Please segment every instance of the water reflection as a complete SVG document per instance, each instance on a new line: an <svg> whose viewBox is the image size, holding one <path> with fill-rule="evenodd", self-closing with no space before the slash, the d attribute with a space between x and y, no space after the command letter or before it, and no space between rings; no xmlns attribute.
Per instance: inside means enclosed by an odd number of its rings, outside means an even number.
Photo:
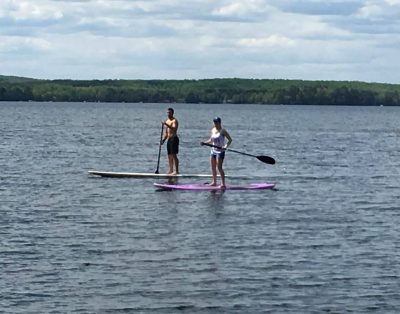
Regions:
<svg viewBox="0 0 400 314"><path fill-rule="evenodd" d="M208 201L208 208L214 211L216 216L218 217L222 214L225 207L226 198L225 197L225 190L220 190L216 191L210 191L207 199Z"/></svg>
<svg viewBox="0 0 400 314"><path fill-rule="evenodd" d="M178 179L180 178L176 177L169 177L167 180L167 184L178 184Z"/></svg>

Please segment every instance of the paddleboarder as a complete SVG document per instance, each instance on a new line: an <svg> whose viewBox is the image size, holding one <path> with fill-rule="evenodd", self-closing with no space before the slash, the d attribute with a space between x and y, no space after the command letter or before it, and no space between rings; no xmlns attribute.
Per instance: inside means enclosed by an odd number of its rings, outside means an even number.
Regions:
<svg viewBox="0 0 400 314"><path fill-rule="evenodd" d="M166 140L167 142L167 148L168 160L169 170L167 174L179 174L179 160L177 156L179 152L179 139L177 133L178 128L179 124L177 119L174 116L174 108L167 108L167 119L162 122L165 127L164 135L161 141L162 146Z"/></svg>
<svg viewBox="0 0 400 314"><path fill-rule="evenodd" d="M211 152L210 158L212 175L212 181L210 184L212 187L217 185L216 179L217 175L217 168L221 178L221 188L226 188L225 179L225 173L223 169L223 163L225 156L225 151L231 143L232 139L230 135L227 130L222 127L221 120L220 116L213 119L214 126L211 130L211 135L209 139L202 143L211 144L219 147L212 147ZM225 139L228 141L225 144Z"/></svg>

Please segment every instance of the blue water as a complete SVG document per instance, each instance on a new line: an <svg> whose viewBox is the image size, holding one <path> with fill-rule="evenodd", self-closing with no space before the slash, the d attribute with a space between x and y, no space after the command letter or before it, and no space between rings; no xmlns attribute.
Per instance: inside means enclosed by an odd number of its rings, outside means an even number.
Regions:
<svg viewBox="0 0 400 314"><path fill-rule="evenodd" d="M181 153L181 173L209 173L208 148L200 146L199 142L208 138L214 115L218 115L234 139L231 148L257 155L270 155L278 161L276 165L267 165L254 158L232 153L226 154L226 174L248 175L277 183L276 190L209 192L158 192L152 185L155 179L113 179L90 177L87 170L152 172L156 170L161 121L166 118L166 104L20 103L0 103L0 312L13 313L398 313L400 306L400 155L400 108L236 105L173 105L180 123ZM160 171L167 172L166 154L163 147ZM241 183L240 179L231 179L229 183ZM192 182L196 179L187 179L180 182Z"/></svg>

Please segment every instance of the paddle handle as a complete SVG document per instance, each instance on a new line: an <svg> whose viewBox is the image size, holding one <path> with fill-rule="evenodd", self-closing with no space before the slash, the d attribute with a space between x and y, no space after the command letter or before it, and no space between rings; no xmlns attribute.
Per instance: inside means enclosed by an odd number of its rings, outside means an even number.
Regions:
<svg viewBox="0 0 400 314"><path fill-rule="evenodd" d="M208 143L204 142L202 142L199 144L206 146L212 147L220 149L224 149L222 147Z"/></svg>
<svg viewBox="0 0 400 314"><path fill-rule="evenodd" d="M162 122L161 127L161 132L159 146L158 156L157 167L155 173L157 174L159 173L160 157L161 153L161 149L163 133L163 128L164 124Z"/></svg>

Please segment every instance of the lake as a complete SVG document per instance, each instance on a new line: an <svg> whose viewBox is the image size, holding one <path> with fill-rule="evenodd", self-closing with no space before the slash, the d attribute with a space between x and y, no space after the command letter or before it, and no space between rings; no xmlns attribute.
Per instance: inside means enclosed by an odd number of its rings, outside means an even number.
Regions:
<svg viewBox="0 0 400 314"><path fill-rule="evenodd" d="M233 138L232 149L256 155L267 155L276 158L276 165L268 165L253 158L230 152L226 154L225 169L227 174L248 176L276 183L276 190L251 191L199 192L157 191L152 184L166 179L119 179L90 177L87 170L142 172L154 172L157 166L161 121L166 118L167 104L135 104L2 102L0 106L0 215L1 249L0 308L6 313L388 313L397 313L400 308L400 155L400 107L344 107L210 104L172 104L179 124L181 173L209 173L209 148L198 145L209 136L213 117L218 115ZM162 147L160 171L167 172L166 151ZM203 182L199 179L182 179L178 182ZM226 183L242 183L241 179L229 179Z"/></svg>

